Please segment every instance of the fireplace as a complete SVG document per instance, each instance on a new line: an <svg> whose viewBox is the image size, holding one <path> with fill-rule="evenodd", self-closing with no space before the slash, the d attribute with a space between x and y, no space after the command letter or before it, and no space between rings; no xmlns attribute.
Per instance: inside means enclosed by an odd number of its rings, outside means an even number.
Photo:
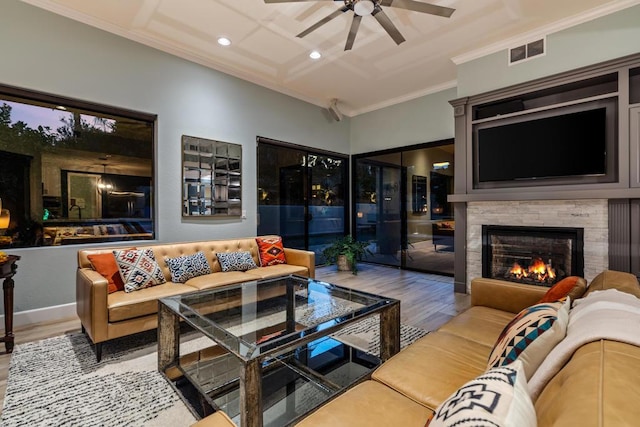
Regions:
<svg viewBox="0 0 640 427"><path fill-rule="evenodd" d="M482 273L483 277L543 286L550 286L568 276L584 276L583 233L583 228L555 227L534 227L512 226L482 225Z"/></svg>

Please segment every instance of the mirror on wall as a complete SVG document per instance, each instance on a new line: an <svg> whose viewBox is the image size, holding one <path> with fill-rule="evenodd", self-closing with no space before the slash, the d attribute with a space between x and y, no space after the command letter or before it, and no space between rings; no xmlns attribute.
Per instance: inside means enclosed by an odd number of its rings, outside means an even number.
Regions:
<svg viewBox="0 0 640 427"><path fill-rule="evenodd" d="M242 211L241 188L241 181L242 145L190 136L182 136L183 189L182 200L182 217L221 216L241 216Z"/></svg>

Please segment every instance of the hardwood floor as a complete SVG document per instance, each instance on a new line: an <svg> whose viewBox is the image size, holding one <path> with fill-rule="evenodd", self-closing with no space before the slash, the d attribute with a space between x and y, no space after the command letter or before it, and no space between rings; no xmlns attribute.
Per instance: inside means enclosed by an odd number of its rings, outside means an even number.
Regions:
<svg viewBox="0 0 640 427"><path fill-rule="evenodd" d="M360 263L357 277L348 272L337 272L335 266L318 268L316 272L316 279L401 300L401 319L403 323L429 330L435 330L452 317L470 306L470 295L453 293L453 278L401 270L377 265ZM80 330L80 320L74 317L62 321L29 325L14 330L16 344L25 343ZM11 354L0 354L0 401L4 401L8 370Z"/></svg>
<svg viewBox="0 0 640 427"><path fill-rule="evenodd" d="M355 276L348 272L337 272L335 266L319 268L316 273L316 279L401 300L401 321L406 324L419 327L426 330L435 330L455 315L467 309L470 304L470 296L466 294L458 294L453 292L453 278L449 277L401 270L378 265L361 263L359 267L359 273Z"/></svg>

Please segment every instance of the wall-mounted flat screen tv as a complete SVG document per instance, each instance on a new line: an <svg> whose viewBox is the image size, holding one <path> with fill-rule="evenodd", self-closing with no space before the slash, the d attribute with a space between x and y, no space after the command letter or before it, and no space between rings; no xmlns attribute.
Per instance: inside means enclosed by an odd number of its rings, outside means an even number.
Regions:
<svg viewBox="0 0 640 427"><path fill-rule="evenodd" d="M474 127L475 183L482 187L482 183L503 183L522 181L552 180L563 179L569 183L581 181L589 177L599 182L609 182L615 177L616 151L615 130L617 125L616 102L597 101L585 104L480 123Z"/></svg>

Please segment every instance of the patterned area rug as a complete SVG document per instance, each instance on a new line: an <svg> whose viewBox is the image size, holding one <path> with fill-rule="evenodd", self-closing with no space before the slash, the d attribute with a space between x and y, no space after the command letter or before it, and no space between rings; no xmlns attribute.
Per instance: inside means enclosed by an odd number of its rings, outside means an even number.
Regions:
<svg viewBox="0 0 640 427"><path fill-rule="evenodd" d="M195 419L168 382L157 371L156 332L151 331L114 341L103 346L103 360L97 364L94 351L87 338L79 332L16 346L11 358L5 398L0 422L1 426L161 426L189 426Z"/></svg>
<svg viewBox="0 0 640 427"><path fill-rule="evenodd" d="M4 403L0 421L0 426L14 427L21 426L87 426L91 425L116 426L189 426L197 420L168 382L157 371L157 355L156 330L143 333L111 341L103 346L103 360L97 364L93 349L85 335L79 332L16 346L11 359ZM377 328L378 317L374 316L350 326L335 336L338 340L378 355L379 344ZM427 333L419 328L401 325L401 343L403 348ZM193 351L209 342L201 337L181 344L181 354Z"/></svg>
<svg viewBox="0 0 640 427"><path fill-rule="evenodd" d="M346 327L333 335L333 337L351 346L375 355L379 355L380 340L379 333L379 315L375 315L352 325ZM401 350L407 346L428 333L428 332L422 329L407 325L401 324L400 330L401 342Z"/></svg>

